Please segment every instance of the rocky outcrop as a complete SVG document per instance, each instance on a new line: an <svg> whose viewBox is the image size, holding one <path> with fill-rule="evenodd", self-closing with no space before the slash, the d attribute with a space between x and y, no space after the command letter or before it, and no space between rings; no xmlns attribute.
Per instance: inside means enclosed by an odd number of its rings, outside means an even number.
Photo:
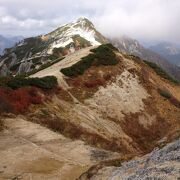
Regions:
<svg viewBox="0 0 180 180"><path fill-rule="evenodd" d="M11 73L10 72L6 64L4 64L1 69L0 72L1 76L7 76Z"/></svg>
<svg viewBox="0 0 180 180"><path fill-rule="evenodd" d="M88 179L95 180L145 180L149 179L158 180L176 180L180 178L180 139L174 142L167 145L164 148L160 149L157 148L149 154L141 158L122 163L121 167L105 167L101 169L95 174L90 178L87 178L87 174L82 175L79 180L84 180Z"/></svg>
<svg viewBox="0 0 180 180"><path fill-rule="evenodd" d="M17 74L21 74L25 72L29 72L31 69L32 63L33 65L32 61L28 62L29 61L25 61L25 62L20 64L19 69Z"/></svg>

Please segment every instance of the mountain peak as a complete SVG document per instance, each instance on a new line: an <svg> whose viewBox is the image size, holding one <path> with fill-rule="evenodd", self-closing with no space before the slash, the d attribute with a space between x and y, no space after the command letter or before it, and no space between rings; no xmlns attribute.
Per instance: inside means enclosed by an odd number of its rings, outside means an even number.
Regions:
<svg viewBox="0 0 180 180"><path fill-rule="evenodd" d="M48 39L53 39L54 42L50 45L50 49L47 53L51 53L54 48L57 48L69 46L69 44L71 44L75 42L74 39L75 35L77 37L78 35L82 41L86 40L85 41L89 42L89 44L94 46L102 44L106 42L107 42L106 38L97 31L91 21L84 17L81 17L76 20L76 21L66 24L65 25L60 27L46 35L47 38L48 36Z"/></svg>
<svg viewBox="0 0 180 180"><path fill-rule="evenodd" d="M85 17L82 16L78 18L77 21L87 21L88 20L89 22L89 19Z"/></svg>

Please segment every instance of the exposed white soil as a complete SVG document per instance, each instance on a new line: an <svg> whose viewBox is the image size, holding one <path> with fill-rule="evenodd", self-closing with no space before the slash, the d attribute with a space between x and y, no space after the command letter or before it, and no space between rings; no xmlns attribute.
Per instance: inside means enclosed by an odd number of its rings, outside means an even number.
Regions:
<svg viewBox="0 0 180 180"><path fill-rule="evenodd" d="M127 71L125 70L122 74L116 77L116 81L112 83L110 83L105 87L100 87L98 91L95 93L93 97L85 101L90 107L96 108L97 111L102 111L100 112L106 113L112 118L119 119L117 120L123 119L125 113L127 115L131 113L136 113L141 111L144 110L144 104L142 100L148 98L149 96L147 92L139 82L138 78L137 76L133 77L133 75Z"/></svg>

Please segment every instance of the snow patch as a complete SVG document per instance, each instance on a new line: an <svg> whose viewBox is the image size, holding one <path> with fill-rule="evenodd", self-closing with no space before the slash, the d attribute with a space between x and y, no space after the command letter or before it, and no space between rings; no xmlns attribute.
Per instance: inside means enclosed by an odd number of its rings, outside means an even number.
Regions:
<svg viewBox="0 0 180 180"><path fill-rule="evenodd" d="M52 54L52 50L55 48L64 47L73 42L72 36L78 35L90 42L92 46L102 45L101 44L101 43L97 41L95 37L96 37L96 32L93 27L94 27L92 23L92 27L90 27L86 26L86 22L84 19L86 18L81 18L76 22L75 22L68 24L65 25L60 29L53 33L54 34L50 37L55 39L53 43L51 45L48 51L49 54ZM60 34L59 32L62 28L62 32Z"/></svg>

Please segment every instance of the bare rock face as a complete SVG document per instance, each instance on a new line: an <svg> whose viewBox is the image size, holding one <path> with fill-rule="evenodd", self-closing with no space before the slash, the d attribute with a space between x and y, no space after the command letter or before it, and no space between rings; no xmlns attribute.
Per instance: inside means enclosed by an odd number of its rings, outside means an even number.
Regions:
<svg viewBox="0 0 180 180"><path fill-rule="evenodd" d="M145 180L149 179L156 180L165 180L163 179L172 180L179 179L180 177L180 139L174 142L167 145L164 148L160 149L154 149L150 154L146 155L141 158L127 162L123 163L121 167L106 167L101 169L93 176L89 179L95 180ZM82 176L80 179L88 179L88 178Z"/></svg>
<svg viewBox="0 0 180 180"><path fill-rule="evenodd" d="M4 64L1 69L0 72L1 76L7 76L11 73L10 72L6 64Z"/></svg>
<svg viewBox="0 0 180 180"><path fill-rule="evenodd" d="M10 68L11 67L16 64L17 60L17 57L15 53L12 53L11 55L12 59L10 64Z"/></svg>
<svg viewBox="0 0 180 180"><path fill-rule="evenodd" d="M23 62L25 63L21 63L20 67L19 65L19 70L17 74L20 74L25 72L29 72L33 63L31 62L33 61L28 62L28 61Z"/></svg>

